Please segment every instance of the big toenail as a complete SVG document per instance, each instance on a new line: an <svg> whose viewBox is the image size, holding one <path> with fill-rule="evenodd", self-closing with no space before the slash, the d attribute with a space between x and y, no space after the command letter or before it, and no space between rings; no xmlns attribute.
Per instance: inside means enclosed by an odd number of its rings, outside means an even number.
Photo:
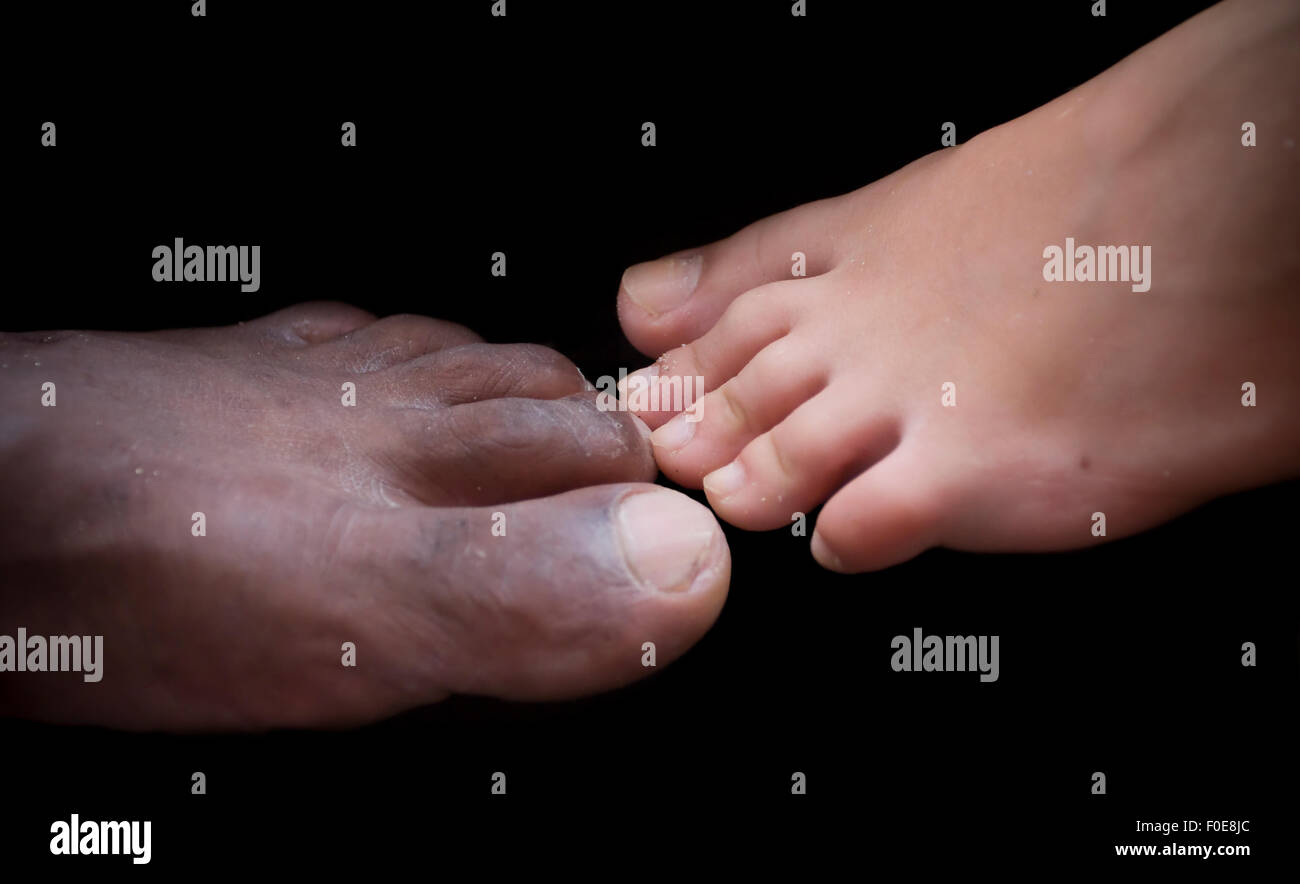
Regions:
<svg viewBox="0 0 1300 884"><path fill-rule="evenodd" d="M688 299L697 286L702 268L703 256L698 253L684 257L669 257L635 265L627 269L622 278L621 286L631 300L653 315L665 313L678 307Z"/></svg>
<svg viewBox="0 0 1300 884"><path fill-rule="evenodd" d="M724 498L741 489L745 483L745 472L743 466L738 462L733 462L705 476L702 482L705 490L712 498Z"/></svg>
<svg viewBox="0 0 1300 884"><path fill-rule="evenodd" d="M652 433L651 438L653 444L657 447L665 448L669 451L675 451L683 447L692 440L697 422L687 421L685 415L678 415Z"/></svg>
<svg viewBox="0 0 1300 884"><path fill-rule="evenodd" d="M628 567L643 583L660 592L677 592L689 589L695 577L707 562L719 529L709 510L679 493L665 490L640 493L625 498L620 505L618 518L623 547Z"/></svg>

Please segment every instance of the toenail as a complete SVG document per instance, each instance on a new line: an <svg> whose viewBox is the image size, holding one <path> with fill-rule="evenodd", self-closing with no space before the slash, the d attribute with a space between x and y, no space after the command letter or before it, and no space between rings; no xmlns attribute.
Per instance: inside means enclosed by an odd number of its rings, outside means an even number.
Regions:
<svg viewBox="0 0 1300 884"><path fill-rule="evenodd" d="M675 309L688 299L697 286L702 268L703 256L698 253L684 257L670 257L635 265L627 269L622 278L621 286L631 300L650 313L656 315Z"/></svg>
<svg viewBox="0 0 1300 884"><path fill-rule="evenodd" d="M643 583L660 592L677 592L689 589L695 577L707 562L719 529L709 510L680 493L665 490L634 494L621 501L618 518L623 549L628 567Z"/></svg>
<svg viewBox="0 0 1300 884"><path fill-rule="evenodd" d="M697 422L687 421L685 415L679 414L654 432L651 437L652 443L657 447L664 448L671 452L682 448L692 440Z"/></svg>
<svg viewBox="0 0 1300 884"><path fill-rule="evenodd" d="M743 467L737 460L705 476L702 483L707 493L714 498L724 498L734 493L742 488L745 482L745 472Z"/></svg>
<svg viewBox="0 0 1300 884"><path fill-rule="evenodd" d="M824 567L833 571L840 572L844 571L843 563L836 554L831 551L819 534L814 531L811 542L811 551L815 560Z"/></svg>

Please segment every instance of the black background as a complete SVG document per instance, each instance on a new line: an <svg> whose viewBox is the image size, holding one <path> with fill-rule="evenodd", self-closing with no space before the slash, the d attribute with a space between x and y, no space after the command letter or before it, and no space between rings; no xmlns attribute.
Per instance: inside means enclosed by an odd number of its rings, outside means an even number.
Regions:
<svg viewBox="0 0 1300 884"><path fill-rule="evenodd" d="M809 871L845 856L852 869L953 862L979 867L1036 862L1064 869L1095 861L1178 870L1199 862L1224 874L1276 860L1294 864L1298 642L1292 533L1300 486L1293 483L1223 499L1148 534L1065 555L986 556L935 551L882 573L843 577L820 570L802 538L727 530L734 566L730 598L715 628L679 662L627 690L572 703L524 706L463 697L354 732L220 736L137 735L0 720L0 862L141 873L243 867L262 854L286 863L408 860L433 877L451 857L620 874L694 851L724 863L789 861ZM1092 18L1088 2L890 5L812 0L802 20L782 0L699 4L510 2L506 20L489 16L490 0L441 4L259 4L210 1L206 19L191 18L187 1L56 5L17 16L6 29L8 175L4 328L147 328L234 323L304 299L342 299L381 313L418 312L463 322L493 341L540 341L567 353L590 378L645 364L620 335L613 301L624 266L721 237L773 211L854 189L938 147L941 123L953 120L961 141L1067 91L1209 4L1110 2L1106 19ZM173 239L262 245L262 289L152 283L150 249ZM1001 679L891 673L890 638L920 625L927 633L1000 634ZM1253 845L1254 858L1114 860L1112 843L1164 841L1132 832L1135 820L1251 819L1252 833L1185 840ZM48 855L49 823L75 812L92 819L152 819L153 862ZM339 146L341 121L358 123L358 148ZM58 123L58 148L39 147L42 121ZM506 771L510 795L489 797L489 776ZM1260 666L1240 666L1241 642L1257 642ZM490 277L490 254L507 252L509 276ZM1091 772L1106 771L1109 795L1090 796ZM539 830L551 834L546 848L513 849ZM656 122L658 146L641 147L641 122ZM188 794L194 770L207 773L208 795ZM789 795L794 770L808 774L808 795ZM602 843L619 852L616 866L594 859Z"/></svg>

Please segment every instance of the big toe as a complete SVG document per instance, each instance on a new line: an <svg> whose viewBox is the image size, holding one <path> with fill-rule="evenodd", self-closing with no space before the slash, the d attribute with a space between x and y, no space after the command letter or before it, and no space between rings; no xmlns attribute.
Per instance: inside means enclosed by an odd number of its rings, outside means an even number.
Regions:
<svg viewBox="0 0 1300 884"><path fill-rule="evenodd" d="M416 705L448 692L521 700L565 699L613 688L643 677L680 656L707 631L721 611L730 578L730 556L723 534L709 510L679 493L649 485L621 485L588 488L497 508L403 509L374 514L371 525L385 550L386 592L398 596L397 604L372 606L372 610L400 610L399 640L381 643L388 670L402 673L402 682L418 689L403 705ZM391 619L379 626L392 631Z"/></svg>

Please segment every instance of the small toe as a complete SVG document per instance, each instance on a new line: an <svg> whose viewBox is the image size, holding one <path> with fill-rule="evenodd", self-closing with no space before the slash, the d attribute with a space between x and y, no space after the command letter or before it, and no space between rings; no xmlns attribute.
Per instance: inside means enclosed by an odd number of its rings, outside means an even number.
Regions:
<svg viewBox="0 0 1300 884"><path fill-rule="evenodd" d="M470 330L458 324L417 315L400 314L387 317L328 341L316 348L314 354L317 359L356 373L366 373L381 370L422 355L449 347L482 342L482 338Z"/></svg>
<svg viewBox="0 0 1300 884"><path fill-rule="evenodd" d="M716 389L733 377L763 348L786 335L792 327L798 313L797 306L807 300L808 286L816 284L803 279L769 284L749 292L732 303L715 326L699 339L665 352L653 365L630 374L621 386L630 411L640 415L653 429L694 403L676 395L675 384L699 394Z"/></svg>
<svg viewBox="0 0 1300 884"><path fill-rule="evenodd" d="M243 328L256 334L267 335L292 344L318 344L333 340L376 321L374 315L367 311L341 302L317 301L297 304L272 313L244 324Z"/></svg>
<svg viewBox="0 0 1300 884"><path fill-rule="evenodd" d="M383 379L389 383L391 398L398 404L421 405L453 405L505 397L544 399L553 399L589 391L591 387L574 364L560 353L541 345L472 343L448 347L398 364L383 372Z"/></svg>
<svg viewBox="0 0 1300 884"><path fill-rule="evenodd" d="M764 530L788 525L794 512L806 512L819 504L846 481L893 449L898 441L898 421L887 411L874 412L862 406L864 397L850 383L832 387L800 406L775 428L750 442L736 459L703 477L702 485L714 510L728 522L749 530Z"/></svg>
<svg viewBox="0 0 1300 884"><path fill-rule="evenodd" d="M679 414L655 430L651 437L658 463L667 476L682 485L699 489L704 475L734 459L754 438L770 430L802 404L820 393L826 386L827 374L819 353L810 350L794 336L787 336L768 345L736 376L708 394L687 413Z"/></svg>
<svg viewBox="0 0 1300 884"><path fill-rule="evenodd" d="M811 542L812 553L818 562L830 570L849 573L877 570L908 560L940 542L941 518L945 510L934 476L934 467L919 456L919 447L905 442L887 456L851 481L830 498L819 514Z"/></svg>
<svg viewBox="0 0 1300 884"><path fill-rule="evenodd" d="M658 474L648 442L648 429L631 414L599 409L595 393L583 393L559 399L497 398L440 409L407 408L395 410L392 421L397 431L380 447L375 457L387 470L397 488L416 501L432 505L485 505L548 495L588 485L651 480Z"/></svg>

